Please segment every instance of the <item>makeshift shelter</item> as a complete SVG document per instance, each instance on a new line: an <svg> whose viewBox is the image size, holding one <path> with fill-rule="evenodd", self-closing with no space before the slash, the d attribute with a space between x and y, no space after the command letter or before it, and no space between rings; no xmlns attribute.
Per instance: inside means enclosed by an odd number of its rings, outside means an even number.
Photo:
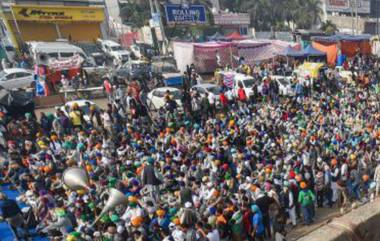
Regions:
<svg viewBox="0 0 380 241"><path fill-rule="evenodd" d="M173 42L173 54L176 61L178 70L179 70L183 73L185 70L186 72L186 66L191 64L194 63L194 47L193 43L189 42Z"/></svg>
<svg viewBox="0 0 380 241"><path fill-rule="evenodd" d="M225 36L225 38L231 41L243 40L247 38L243 36L239 33L235 31L236 32L233 32Z"/></svg>
<svg viewBox="0 0 380 241"><path fill-rule="evenodd" d="M288 47L291 47L293 50L293 54L296 54L297 49L299 49L300 45L278 40L243 40L235 43L239 57L244 57L246 63L250 64L254 64L257 62L268 60L274 58L278 56L286 56L286 53Z"/></svg>
<svg viewBox="0 0 380 241"><path fill-rule="evenodd" d="M304 55L303 51L300 51L295 49L290 46L287 47L287 48L282 51L281 50L278 54L279 56L292 57L304 57Z"/></svg>
<svg viewBox="0 0 380 241"><path fill-rule="evenodd" d="M220 33L218 32L216 32L216 33L210 36L207 36L207 40L210 41L227 41L228 39Z"/></svg>
<svg viewBox="0 0 380 241"><path fill-rule="evenodd" d="M316 49L326 53L327 57L327 62L330 64L335 64L339 51L344 55L348 57L353 57L359 52L364 55L368 55L371 54L370 35L334 35L332 36L320 36L312 37L312 46Z"/></svg>
<svg viewBox="0 0 380 241"><path fill-rule="evenodd" d="M205 43L198 43L194 44L194 63L197 71L201 73L210 73L214 71L218 66L217 59L218 55L220 59L220 65L225 66L229 65L234 66L234 60L233 56L237 54L236 52L236 48L234 48L232 43L228 42L207 42Z"/></svg>
<svg viewBox="0 0 380 241"><path fill-rule="evenodd" d="M371 41L372 49L372 53L377 56L380 57L380 41L379 36L376 36L372 38Z"/></svg>
<svg viewBox="0 0 380 241"><path fill-rule="evenodd" d="M309 45L302 51L304 56L307 57L321 57L326 56L326 53L321 51L314 48L310 45Z"/></svg>

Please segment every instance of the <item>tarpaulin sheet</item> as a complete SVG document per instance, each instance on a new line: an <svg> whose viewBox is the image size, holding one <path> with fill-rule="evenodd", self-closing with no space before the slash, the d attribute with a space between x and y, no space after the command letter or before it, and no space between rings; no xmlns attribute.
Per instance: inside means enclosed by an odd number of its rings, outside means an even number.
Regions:
<svg viewBox="0 0 380 241"><path fill-rule="evenodd" d="M139 41L141 39L138 32L128 32L130 33L125 33L120 36L120 42L123 47L127 47L127 48L131 46L135 41Z"/></svg>
<svg viewBox="0 0 380 241"><path fill-rule="evenodd" d="M234 62L234 58L237 54L236 48L234 48L232 43L218 42L208 42L206 43L198 44L194 44L194 59L196 70L201 73L209 73L214 71L218 67L217 60L217 54L220 58L220 65L223 66L232 65L230 66L235 66Z"/></svg>
<svg viewBox="0 0 380 241"><path fill-rule="evenodd" d="M294 50L300 50L300 44L297 44L289 42L278 40L243 40L235 43L237 47L239 56L245 58L246 63L250 64L254 64L257 62L268 60L276 57L282 55L290 46Z"/></svg>
<svg viewBox="0 0 380 241"><path fill-rule="evenodd" d="M327 56L327 60L328 64L335 64L335 63L337 59L337 52L338 50L337 45L336 43L322 42L324 43L316 42L315 41L312 43L312 47L320 51L325 52Z"/></svg>
<svg viewBox="0 0 380 241"><path fill-rule="evenodd" d="M182 73L186 70L186 66L191 64L194 63L194 48L193 43L183 42L173 42L173 47L174 57L176 61L177 67Z"/></svg>
<svg viewBox="0 0 380 241"><path fill-rule="evenodd" d="M51 59L48 64L49 69L57 71L59 70L76 69L80 68L82 63L85 60L79 55L75 55L73 56L68 58L56 59Z"/></svg>
<svg viewBox="0 0 380 241"><path fill-rule="evenodd" d="M375 55L380 56L380 41L378 40L374 40L376 41L372 41L372 53Z"/></svg>

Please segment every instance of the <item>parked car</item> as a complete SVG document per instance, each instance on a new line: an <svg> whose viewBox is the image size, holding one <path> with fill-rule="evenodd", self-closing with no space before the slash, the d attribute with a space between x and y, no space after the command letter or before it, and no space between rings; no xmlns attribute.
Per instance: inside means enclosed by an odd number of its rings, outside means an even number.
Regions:
<svg viewBox="0 0 380 241"><path fill-rule="evenodd" d="M199 84L192 87L192 88L196 89L199 94L203 97L207 92L208 94L209 95L214 96L216 106L219 106L220 104L220 99L219 95L222 90L221 86L216 85L216 84L205 83L203 84Z"/></svg>
<svg viewBox="0 0 380 241"><path fill-rule="evenodd" d="M130 56L130 52L122 48L122 46L116 42L115 42L111 40L106 40L98 39L97 41L103 51L107 57L113 60L113 64L116 65L123 64L125 63L129 60Z"/></svg>
<svg viewBox="0 0 380 241"><path fill-rule="evenodd" d="M131 44L130 49L132 53L136 58L141 59L144 57L151 59L156 53L156 52L152 46L148 44L144 43L136 43L132 45Z"/></svg>
<svg viewBox="0 0 380 241"><path fill-rule="evenodd" d="M18 68L11 68L7 69L4 69L4 70L0 72L0 86L5 89L10 90L17 89L32 88L36 85L35 84L34 76L32 72L26 69Z"/></svg>
<svg viewBox="0 0 380 241"><path fill-rule="evenodd" d="M104 66L106 62L106 58L105 54L99 45L97 45L93 43L77 43L76 45L83 49L83 50L86 54L89 60L88 62L90 62L96 66Z"/></svg>
<svg viewBox="0 0 380 241"><path fill-rule="evenodd" d="M294 95L294 91L292 87L292 77L290 76L278 76L274 75L276 76L271 76L271 79L274 80L278 83L279 89L279 94L283 96L292 96Z"/></svg>
<svg viewBox="0 0 380 241"><path fill-rule="evenodd" d="M182 108L182 104L181 100L182 96L182 93L179 89L171 87L162 87L154 89L152 91L147 94L147 107L153 110L158 110L164 107L166 103L165 97L169 91L171 97L175 100L177 104L180 109Z"/></svg>
<svg viewBox="0 0 380 241"><path fill-rule="evenodd" d="M129 61L116 70L116 74L119 78L123 78L129 80L139 79L139 80L148 78L149 76L149 66L147 62L146 61L138 60L132 60L134 61Z"/></svg>
<svg viewBox="0 0 380 241"><path fill-rule="evenodd" d="M175 59L171 56L154 56L151 60L151 65L152 75L159 78L161 77L163 73L173 73L178 72Z"/></svg>
<svg viewBox="0 0 380 241"><path fill-rule="evenodd" d="M87 100L73 100L75 101L70 101L65 103L65 105L61 106L60 109L61 110L68 116L74 104L74 103L78 104L79 109L83 112L85 121L88 122L90 121L90 117L89 116L90 110L88 106L94 106L97 110L101 110L100 109L94 102ZM88 102L89 104L89 105L87 104Z"/></svg>

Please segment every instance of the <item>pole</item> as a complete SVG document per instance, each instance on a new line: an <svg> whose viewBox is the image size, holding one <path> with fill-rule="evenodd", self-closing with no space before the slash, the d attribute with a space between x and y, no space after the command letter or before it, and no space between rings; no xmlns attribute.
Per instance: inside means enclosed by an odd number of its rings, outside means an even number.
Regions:
<svg viewBox="0 0 380 241"><path fill-rule="evenodd" d="M23 41L21 36L21 32L18 24L13 11L13 9L11 6L11 11L13 20L18 34L19 39L22 41Z"/></svg>
<svg viewBox="0 0 380 241"><path fill-rule="evenodd" d="M13 45L17 50L18 52L19 46L17 39L15 35L15 31L11 27L7 17L6 17L4 13L2 4L0 2L0 18L2 18L6 29L7 33L6 35L10 35L9 36Z"/></svg>
<svg viewBox="0 0 380 241"><path fill-rule="evenodd" d="M357 0L355 0L355 7L356 21L356 35L360 34L359 33L359 25L358 10L358 5Z"/></svg>
<svg viewBox="0 0 380 241"><path fill-rule="evenodd" d="M156 13L158 13L159 17L159 23L161 34L163 41L164 44L163 49L165 49L166 53L168 52L168 47L167 40L162 20L161 15L160 7L157 0L154 0L155 5L156 9Z"/></svg>
<svg viewBox="0 0 380 241"><path fill-rule="evenodd" d="M376 8L376 13L375 11L376 15L376 33L379 37L379 31L380 33L379 26L380 28L379 23L380 8L379 10L380 6L380 0L378 0L374 3L377 3L375 4Z"/></svg>
<svg viewBox="0 0 380 241"><path fill-rule="evenodd" d="M353 4L353 0L350 0L350 4L351 14L351 18L352 24L351 22L352 26L352 34L353 36L355 32L354 31L354 19Z"/></svg>
<svg viewBox="0 0 380 241"><path fill-rule="evenodd" d="M151 35L152 41L153 46L161 52L161 49L157 41L155 30L155 28L151 26L149 26L151 31ZM152 0L149 0L150 9L151 13L151 18L152 20L155 13L153 2Z"/></svg>

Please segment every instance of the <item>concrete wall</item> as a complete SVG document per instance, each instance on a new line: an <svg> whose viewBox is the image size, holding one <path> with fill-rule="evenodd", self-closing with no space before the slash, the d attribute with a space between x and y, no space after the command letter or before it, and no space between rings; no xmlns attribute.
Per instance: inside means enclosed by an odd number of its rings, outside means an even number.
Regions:
<svg viewBox="0 0 380 241"><path fill-rule="evenodd" d="M347 214L335 219L323 226L298 240L299 241L380 241L380 199L377 199L375 202L368 204L353 210Z"/></svg>
<svg viewBox="0 0 380 241"><path fill-rule="evenodd" d="M327 18L327 20L329 20L333 22L338 28L339 29L352 29L352 19L351 17L343 16L336 16L328 15ZM365 23L368 19L359 17L358 20L358 29L360 33L365 31L364 30ZM354 28L356 28L356 18L354 18Z"/></svg>

